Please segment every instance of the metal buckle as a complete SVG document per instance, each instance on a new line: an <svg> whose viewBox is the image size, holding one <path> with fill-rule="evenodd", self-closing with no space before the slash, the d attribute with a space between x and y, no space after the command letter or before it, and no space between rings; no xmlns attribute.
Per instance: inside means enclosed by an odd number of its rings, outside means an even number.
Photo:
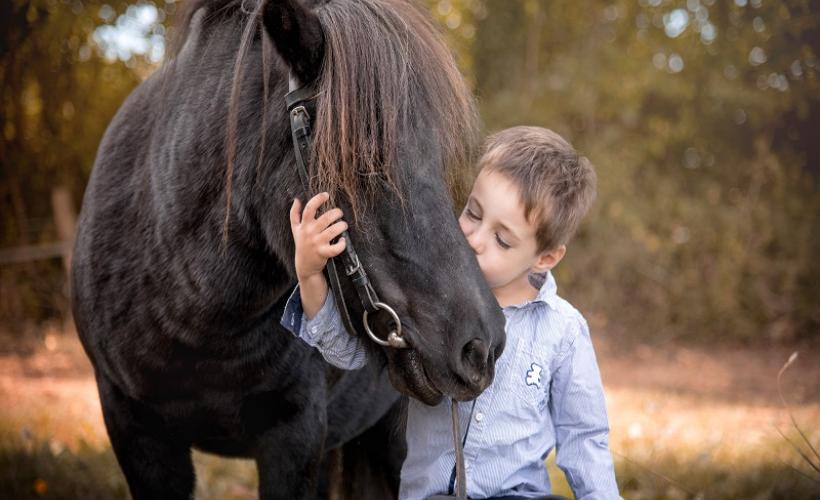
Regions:
<svg viewBox="0 0 820 500"><path fill-rule="evenodd" d="M352 253L348 255L350 256L353 263L350 267L345 266L345 272L347 276L351 276L359 270L361 266L360 261L356 253Z"/></svg>

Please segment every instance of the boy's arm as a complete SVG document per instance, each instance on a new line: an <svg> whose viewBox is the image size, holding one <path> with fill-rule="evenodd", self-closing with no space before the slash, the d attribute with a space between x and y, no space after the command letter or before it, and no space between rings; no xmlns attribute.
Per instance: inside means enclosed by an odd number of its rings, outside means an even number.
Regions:
<svg viewBox="0 0 820 500"><path fill-rule="evenodd" d="M328 286L322 271L328 260L342 252L346 244L343 237L334 243L334 238L341 235L348 225L342 219L341 209L333 208L318 216L317 211L329 198L329 193L323 192L311 198L302 210L300 199L295 198L290 210L290 221L294 242L294 268L299 283L287 301L281 324L286 328L310 345L316 347L327 361L335 366L345 369L358 369L366 363L366 350L358 338L348 335L344 328L332 294L328 293Z"/></svg>
<svg viewBox="0 0 820 500"><path fill-rule="evenodd" d="M307 318L314 318L322 307L328 295L328 285L323 273L319 273L299 280L297 285L300 291L299 295L303 311Z"/></svg>
<svg viewBox="0 0 820 500"><path fill-rule="evenodd" d="M614 467L608 444L609 427L602 384L586 321L581 317L570 321L570 328L574 329L556 361L557 365L553 370L550 399L550 410L556 434L556 463L564 472L577 500L607 500L620 498L614 472Z"/></svg>
<svg viewBox="0 0 820 500"><path fill-rule="evenodd" d="M360 338L349 335L342 324L341 316L336 306L333 295L327 291L327 284L325 283L325 297L318 310L312 318L306 312L303 300L306 294L302 292L301 285L297 285L286 303L284 313L280 322L282 326L301 339L318 350L326 361L339 368L349 370L361 368L367 363L367 351Z"/></svg>

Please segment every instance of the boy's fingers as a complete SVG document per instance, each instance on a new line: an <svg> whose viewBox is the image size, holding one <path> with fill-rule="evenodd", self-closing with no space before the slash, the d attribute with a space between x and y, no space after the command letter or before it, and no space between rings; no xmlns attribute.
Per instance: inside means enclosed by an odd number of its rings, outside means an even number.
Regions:
<svg viewBox="0 0 820 500"><path fill-rule="evenodd" d="M318 194L309 200L306 205L302 215L302 221L310 221L314 220L316 212L319 206L323 203L329 198L329 194L327 192L323 192Z"/></svg>
<svg viewBox="0 0 820 500"><path fill-rule="evenodd" d="M346 221L339 221L333 224L321 233L324 240L328 242L340 234L348 228Z"/></svg>
<svg viewBox="0 0 820 500"><path fill-rule="evenodd" d="M339 241L334 244L329 244L323 247L320 251L320 255L327 258L331 258L336 256L340 254L345 248L346 242L344 238L340 238Z"/></svg>
<svg viewBox="0 0 820 500"><path fill-rule="evenodd" d="M329 210L316 219L318 226L323 229L329 226L338 219L342 217L343 213L341 209L337 208L332 208L334 209Z"/></svg>
<svg viewBox="0 0 820 500"><path fill-rule="evenodd" d="M290 210L290 222L292 227L298 226L300 223L301 201L297 198L295 198Z"/></svg>

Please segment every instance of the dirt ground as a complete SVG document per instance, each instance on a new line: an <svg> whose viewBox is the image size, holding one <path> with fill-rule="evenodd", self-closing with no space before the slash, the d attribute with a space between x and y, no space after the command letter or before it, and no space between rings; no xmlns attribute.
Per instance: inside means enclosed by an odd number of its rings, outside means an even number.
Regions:
<svg viewBox="0 0 820 500"><path fill-rule="evenodd" d="M635 346L628 350L599 338L596 348L606 392L611 429L611 448L614 455L653 472L654 457L676 455L680 463L718 461L739 468L770 460L781 464L799 456L779 432L796 442L801 441L792 421L792 417L816 449L820 443L820 348L809 346L745 347L717 346L708 348ZM781 377L781 390L789 410L782 404L778 391L777 374L795 351L798 355ZM804 471L811 471L810 467L798 459L792 463L805 465Z"/></svg>
<svg viewBox="0 0 820 500"><path fill-rule="evenodd" d="M779 434L778 429L797 440L789 415L781 404L777 389L777 373L796 349L800 354L782 377L782 388L795 420L816 448L820 442L820 350L809 346L793 347L742 348L723 346L704 348L641 345L626 347L600 336L594 340L606 392L611 428L610 445L616 460L689 492L691 485L678 483L675 467L659 464L656 457L673 455L678 463L716 461L743 468L750 456L764 456L760 448L779 448L773 458L810 475L811 469ZM84 445L108 447L92 370L74 333L52 329L44 334L44 340L29 348L27 353L0 351L0 418L4 429L16 429L25 437L32 434L48 440L53 452Z"/></svg>

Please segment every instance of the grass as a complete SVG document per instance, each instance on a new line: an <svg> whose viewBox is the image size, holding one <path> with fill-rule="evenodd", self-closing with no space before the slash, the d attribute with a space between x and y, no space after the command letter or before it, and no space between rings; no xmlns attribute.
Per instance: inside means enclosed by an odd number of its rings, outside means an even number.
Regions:
<svg viewBox="0 0 820 500"><path fill-rule="evenodd" d="M739 499L781 499L785 500L816 499L820 493L820 484L808 477L810 470L792 455L783 454L783 442L774 440L763 444L761 449L769 452L746 457L698 456L693 457L686 453L648 453L644 448L624 450L641 460L616 455L616 473L623 497L630 500ZM5 430L0 440L0 491L4 498L23 499L51 498L56 499L109 499L128 498L126 485L111 449L83 443L72 449L49 440L32 436L10 435ZM252 461L228 459L194 452L197 481L196 499L247 499L256 497L257 474ZM572 498L570 490L552 455L547 461L555 493ZM794 469L802 469L802 475Z"/></svg>
<svg viewBox="0 0 820 500"><path fill-rule="evenodd" d="M706 451L693 456L689 453L661 452L647 452L646 448L627 449L625 454L615 453L616 475L621 495L627 500L697 500L720 499L769 500L808 500L820 498L820 483L816 474L812 476L811 468L785 449L783 440L773 439L761 444L760 453L744 457L712 456ZM563 474L554 463L554 453L546 460L555 493L572 498L572 494Z"/></svg>
<svg viewBox="0 0 820 500"><path fill-rule="evenodd" d="M0 490L4 498L23 499L45 498L62 499L110 499L127 497L127 487L111 450L99 448L84 444L75 449L68 449L51 440L37 438L23 434L16 436L4 432L0 439Z"/></svg>
<svg viewBox="0 0 820 500"><path fill-rule="evenodd" d="M654 351L637 361L603 350L602 363L611 428L610 441L622 496L629 500L783 499L794 500L820 499L820 476L785 438L799 446L805 456L812 459L820 441L817 359L803 358L783 378L783 391L790 410L784 408L773 385L783 360L766 367L758 356L720 353L707 356L678 349L668 355ZM128 498L127 488L104 431L92 372L76 341L66 337L51 337L44 348L25 355L14 354L0 355L0 498L107 499ZM197 480L196 499L256 499L257 473L253 461L229 459L193 452ZM546 460L555 493L572 498L562 472L554 464L554 453ZM796 431L795 424L803 430L805 439Z"/></svg>
<svg viewBox="0 0 820 500"><path fill-rule="evenodd" d="M33 435L25 428L20 432L12 432L6 427L0 430L0 497L12 499L110 499L129 498L126 482L117 464L116 459L110 447L93 445L83 441L69 447L56 440ZM194 451L193 455L197 479L196 498L204 500L256 498L257 475L254 463L249 460L227 459Z"/></svg>

